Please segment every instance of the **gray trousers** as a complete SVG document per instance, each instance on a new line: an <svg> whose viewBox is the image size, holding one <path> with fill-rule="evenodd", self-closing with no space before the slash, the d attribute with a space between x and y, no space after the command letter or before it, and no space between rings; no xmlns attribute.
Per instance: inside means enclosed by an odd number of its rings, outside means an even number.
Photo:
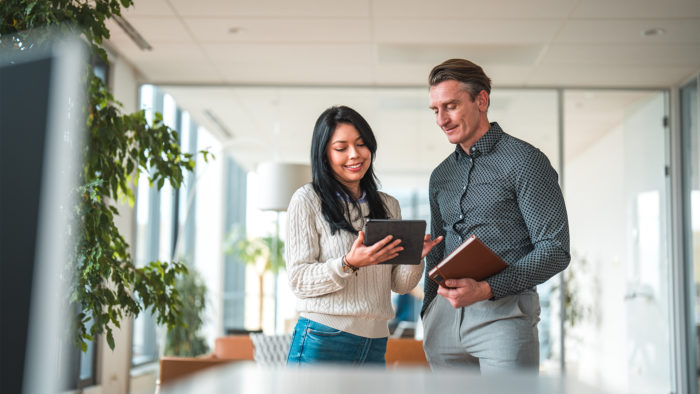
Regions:
<svg viewBox="0 0 700 394"><path fill-rule="evenodd" d="M482 373L499 372L504 370L525 369L537 372L539 365L539 346L537 325L540 313L539 296L533 289L520 294L506 297L494 301L486 300L461 308L455 308L442 296L436 295L427 308L423 316L424 332L424 340L423 344L427 359L432 369L453 367L471 367L479 369Z"/></svg>

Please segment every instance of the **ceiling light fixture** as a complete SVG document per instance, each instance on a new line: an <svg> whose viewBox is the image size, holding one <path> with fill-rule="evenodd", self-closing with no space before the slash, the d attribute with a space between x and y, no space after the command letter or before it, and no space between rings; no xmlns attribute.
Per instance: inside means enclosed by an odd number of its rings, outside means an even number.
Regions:
<svg viewBox="0 0 700 394"><path fill-rule="evenodd" d="M205 112L204 113L209 120L216 125L219 129L224 135L226 137L230 139L230 138L234 138L234 134L229 130L219 118L219 117L214 114L212 110L207 109L203 111Z"/></svg>
<svg viewBox="0 0 700 394"><path fill-rule="evenodd" d="M641 31L641 35L644 37L660 36L666 33L665 29L659 28L649 28Z"/></svg>
<svg viewBox="0 0 700 394"><path fill-rule="evenodd" d="M152 50L152 47L130 23L120 16L114 16L113 18L115 21L122 29L141 50Z"/></svg>
<svg viewBox="0 0 700 394"><path fill-rule="evenodd" d="M239 27L231 27L228 29L228 33L231 34L236 34L240 33L243 29Z"/></svg>

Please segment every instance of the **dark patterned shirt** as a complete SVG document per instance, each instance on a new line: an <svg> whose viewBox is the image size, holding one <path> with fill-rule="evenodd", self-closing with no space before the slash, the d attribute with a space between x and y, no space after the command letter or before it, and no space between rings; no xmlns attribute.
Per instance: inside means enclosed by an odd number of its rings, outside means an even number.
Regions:
<svg viewBox="0 0 700 394"><path fill-rule="evenodd" d="M442 235L446 238L431 250L426 260L426 273L473 233L510 265L505 270L487 279L495 299L519 293L542 283L567 267L570 260L568 219L562 193L557 180L558 176L545 155L535 147L505 133L495 121L487 133L472 146L467 155L457 143L455 151L433 170L430 180L429 194L432 238ZM423 310L437 294L437 283L426 277Z"/></svg>

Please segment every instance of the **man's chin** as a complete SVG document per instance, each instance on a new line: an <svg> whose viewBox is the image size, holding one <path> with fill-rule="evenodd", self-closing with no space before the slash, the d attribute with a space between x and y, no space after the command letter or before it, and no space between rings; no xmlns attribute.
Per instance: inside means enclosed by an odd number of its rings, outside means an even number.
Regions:
<svg viewBox="0 0 700 394"><path fill-rule="evenodd" d="M452 144L456 144L460 143L460 141L457 135L447 135L447 137L448 141Z"/></svg>

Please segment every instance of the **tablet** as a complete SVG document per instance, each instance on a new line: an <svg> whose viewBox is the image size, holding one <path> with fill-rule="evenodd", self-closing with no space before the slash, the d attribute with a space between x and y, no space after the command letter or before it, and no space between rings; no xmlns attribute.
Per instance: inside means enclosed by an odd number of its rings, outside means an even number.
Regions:
<svg viewBox="0 0 700 394"><path fill-rule="evenodd" d="M420 263L426 226L426 220L403 220L381 219L369 219L366 223L363 230L365 234L364 244L369 246L381 240L388 235L393 235L395 239L401 239L401 245L404 249L399 252L398 256L381 264L411 264L416 265Z"/></svg>

